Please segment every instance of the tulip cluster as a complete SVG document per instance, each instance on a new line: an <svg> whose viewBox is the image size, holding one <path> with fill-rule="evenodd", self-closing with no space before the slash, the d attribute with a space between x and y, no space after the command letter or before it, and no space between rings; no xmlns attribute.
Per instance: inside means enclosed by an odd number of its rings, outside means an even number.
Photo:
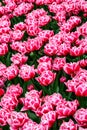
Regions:
<svg viewBox="0 0 87 130"><path fill-rule="evenodd" d="M58 130L77 130L81 128L83 129L87 128L87 101L82 99L87 97L87 40L87 0L1 0L0 5L0 129L21 130Z"/></svg>
<svg viewBox="0 0 87 130"><path fill-rule="evenodd" d="M3 126L7 125L8 124L10 125L10 129L12 130L17 129L23 130L29 128L30 130L34 127L38 130L40 126L43 130L50 129L56 120L57 119L62 119L68 116L74 115L79 105L79 104L78 100L68 101L62 97L62 95L58 93L55 93L51 95L43 96L41 90L40 92L34 89L32 89L25 93L25 97L20 98L21 94L22 96L23 90L19 84L16 85L12 84L12 85L8 87L6 92L4 95L1 99L0 106L2 107L0 110L0 125ZM29 111L29 110L33 111L37 116L41 118L40 124L38 124L30 119L27 114L28 113L24 113L24 111ZM21 110L20 111L22 112L19 112L15 111L16 108L18 104L23 104L23 106ZM29 85L28 87L30 87Z"/></svg>

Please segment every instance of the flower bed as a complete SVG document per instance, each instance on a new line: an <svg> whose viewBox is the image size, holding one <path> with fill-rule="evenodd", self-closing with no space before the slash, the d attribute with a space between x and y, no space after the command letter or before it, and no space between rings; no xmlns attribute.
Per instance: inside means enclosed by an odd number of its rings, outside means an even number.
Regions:
<svg viewBox="0 0 87 130"><path fill-rule="evenodd" d="M87 66L87 5L87 0L1 0L0 5L0 130L78 130L82 130L87 128Z"/></svg>

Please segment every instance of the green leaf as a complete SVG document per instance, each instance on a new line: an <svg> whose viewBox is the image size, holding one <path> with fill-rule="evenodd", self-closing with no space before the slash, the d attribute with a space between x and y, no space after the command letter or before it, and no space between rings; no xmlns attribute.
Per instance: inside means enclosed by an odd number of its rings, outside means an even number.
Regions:
<svg viewBox="0 0 87 130"><path fill-rule="evenodd" d="M0 128L4 129L2 130L10 130L9 125L7 125Z"/></svg>
<svg viewBox="0 0 87 130"><path fill-rule="evenodd" d="M40 123L40 121L41 121L39 117L38 116L37 117L35 113L29 110L30 111L27 111L29 118L30 118L34 121L38 123Z"/></svg>
<svg viewBox="0 0 87 130"><path fill-rule="evenodd" d="M9 52L6 57L6 66L10 66L11 64L11 60L10 59L12 54L13 53Z"/></svg>
<svg viewBox="0 0 87 130"><path fill-rule="evenodd" d="M50 130L58 130L58 120L56 120L56 121Z"/></svg>
<svg viewBox="0 0 87 130"><path fill-rule="evenodd" d="M20 22L24 22L24 21L26 17L27 16L24 15L20 16L16 17L18 16L14 16L11 20L11 27L12 27L16 24Z"/></svg>
<svg viewBox="0 0 87 130"><path fill-rule="evenodd" d="M55 73L57 74L56 77L55 81L53 82L51 91L53 92L51 92L52 94L56 92L57 94L59 91L59 78L60 72L57 72L59 73Z"/></svg>
<svg viewBox="0 0 87 130"><path fill-rule="evenodd" d="M81 109L83 106L83 108L87 108L87 97L80 97L78 96L76 97L80 104Z"/></svg>

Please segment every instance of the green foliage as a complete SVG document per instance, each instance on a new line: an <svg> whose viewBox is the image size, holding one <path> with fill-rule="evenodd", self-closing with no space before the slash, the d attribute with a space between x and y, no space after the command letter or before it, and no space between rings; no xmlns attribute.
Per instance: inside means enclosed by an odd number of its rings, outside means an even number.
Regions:
<svg viewBox="0 0 87 130"><path fill-rule="evenodd" d="M0 2L1 2L4 7L5 5L3 1L4 0L0 0Z"/></svg>
<svg viewBox="0 0 87 130"><path fill-rule="evenodd" d="M59 32L59 28L57 24L57 21L53 19L45 26L41 28L45 30L49 29L47 30L53 30L55 35L56 34Z"/></svg>
<svg viewBox="0 0 87 130"><path fill-rule="evenodd" d="M29 118L31 118L31 119L39 124L40 122L40 118L38 116L37 117L35 113L31 111L27 111Z"/></svg>
<svg viewBox="0 0 87 130"><path fill-rule="evenodd" d="M16 16L11 19L11 27L12 27L16 24L20 22L24 22L24 21L26 17L27 16L21 15L23 16L16 17Z"/></svg>
<svg viewBox="0 0 87 130"><path fill-rule="evenodd" d="M4 126L0 128L2 128L2 130L10 130L9 125Z"/></svg>

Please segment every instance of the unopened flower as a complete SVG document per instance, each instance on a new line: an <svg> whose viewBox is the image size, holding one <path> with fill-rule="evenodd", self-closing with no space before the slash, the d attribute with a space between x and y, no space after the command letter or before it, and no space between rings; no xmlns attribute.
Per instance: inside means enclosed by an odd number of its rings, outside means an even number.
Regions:
<svg viewBox="0 0 87 130"><path fill-rule="evenodd" d="M14 12L14 10L17 6L15 2L14 1L12 2L13 1L9 2L5 5L4 9L6 14L12 13L13 10Z"/></svg>
<svg viewBox="0 0 87 130"><path fill-rule="evenodd" d="M80 67L79 63L66 63L63 68L66 73L73 76L73 74L75 74L79 71Z"/></svg>
<svg viewBox="0 0 87 130"><path fill-rule="evenodd" d="M11 49L19 52L22 54L23 54L27 53L26 44L26 42L19 41L21 42L17 41L16 42L12 42L11 46L10 44Z"/></svg>
<svg viewBox="0 0 87 130"><path fill-rule="evenodd" d="M41 124L43 125L47 125L49 129L51 126L52 128L52 126L56 120L56 112L54 111L49 111L48 113L44 114L41 118Z"/></svg>
<svg viewBox="0 0 87 130"><path fill-rule="evenodd" d="M7 67L6 66L6 65L1 62L0 63L0 77L4 75L5 72Z"/></svg>
<svg viewBox="0 0 87 130"><path fill-rule="evenodd" d="M51 20L50 16L46 15L42 16L38 19L38 26L42 27L43 26L47 25L50 21Z"/></svg>
<svg viewBox="0 0 87 130"><path fill-rule="evenodd" d="M64 65L65 65L66 61L65 57L63 58L56 57L53 61L53 64L52 69L57 71L62 70Z"/></svg>
<svg viewBox="0 0 87 130"><path fill-rule="evenodd" d="M7 88L6 94L18 97L22 94L23 90L21 86L20 85L20 84L15 85L13 84Z"/></svg>
<svg viewBox="0 0 87 130"><path fill-rule="evenodd" d="M56 73L51 72L53 71L47 70L45 71L38 77L35 79L43 86L48 86L50 84L54 81L56 77Z"/></svg>
<svg viewBox="0 0 87 130"><path fill-rule="evenodd" d="M79 96L83 96L86 97L87 95L87 82L83 82L77 86L74 91L75 93L75 95Z"/></svg>
<svg viewBox="0 0 87 130"><path fill-rule="evenodd" d="M36 8L38 9L34 10L29 14L26 15L29 16L30 16L31 13L38 21L38 17L39 18L42 16L47 15L47 11L46 11L42 8Z"/></svg>
<svg viewBox="0 0 87 130"><path fill-rule="evenodd" d="M31 91L26 93L25 96L25 98L23 102L24 105L22 109L21 110L21 111L30 110L34 111L37 110L37 109L40 105L41 104L40 99L40 93L37 91L31 90Z"/></svg>
<svg viewBox="0 0 87 130"><path fill-rule="evenodd" d="M9 27L11 26L11 23L9 17L7 15L3 15L0 19L0 28Z"/></svg>
<svg viewBox="0 0 87 130"><path fill-rule="evenodd" d="M79 107L79 102L76 100L72 101L68 101L64 100L58 104L57 105L56 110L58 118L59 119L64 118L71 115L74 115L75 111L76 112L78 105Z"/></svg>
<svg viewBox="0 0 87 130"><path fill-rule="evenodd" d="M81 23L81 18L77 16L71 16L69 20L61 26L61 31L67 32L68 33L69 32L74 28Z"/></svg>
<svg viewBox="0 0 87 130"><path fill-rule="evenodd" d="M68 89L66 90L69 92L73 92L78 96L87 96L87 77L86 79L87 71L84 69L80 69L77 73L72 79L73 80L67 80L69 81L65 82L65 86L66 85Z"/></svg>
<svg viewBox="0 0 87 130"><path fill-rule="evenodd" d="M61 94L59 93L53 93L52 95L48 95L42 98L42 102L50 102L48 103L52 104L53 108L55 105L56 107L59 102L62 102L63 98Z"/></svg>
<svg viewBox="0 0 87 130"><path fill-rule="evenodd" d="M7 125L7 121L10 116L10 112L9 109L6 109L0 108L0 126L6 126Z"/></svg>
<svg viewBox="0 0 87 130"><path fill-rule="evenodd" d="M13 55L12 54L11 60L14 64L19 65L21 65L25 63L28 59L28 57L22 54L18 53L17 53Z"/></svg>
<svg viewBox="0 0 87 130"><path fill-rule="evenodd" d="M14 9L13 14L15 16L20 16L27 13L32 10L33 6L33 4L31 3L27 3L23 2L17 6L18 7Z"/></svg>
<svg viewBox="0 0 87 130"><path fill-rule="evenodd" d="M19 70L17 66L13 64L11 66L7 67L5 74L6 78L9 80L14 79L18 74Z"/></svg>
<svg viewBox="0 0 87 130"><path fill-rule="evenodd" d="M87 66L87 59L83 59L79 61L80 66L83 68Z"/></svg>
<svg viewBox="0 0 87 130"><path fill-rule="evenodd" d="M63 122L59 129L60 130L68 130L66 129L71 130L77 130L77 124L73 124L75 123L71 120L67 121L69 122Z"/></svg>
<svg viewBox="0 0 87 130"><path fill-rule="evenodd" d="M8 33L10 34L10 31L11 31L10 27L8 26L7 27L0 28L0 34L2 34L2 36L5 36L3 34L7 34L8 38L11 38L9 37ZM5 41L7 43L7 41L6 40ZM7 38L6 39L7 39ZM3 39L2 39L3 40ZM8 41L9 41L9 40Z"/></svg>
<svg viewBox="0 0 87 130"><path fill-rule="evenodd" d="M53 59L47 56L43 56L41 57L36 61L40 64L41 63L42 63L46 62L50 64L51 64L52 60Z"/></svg>
<svg viewBox="0 0 87 130"><path fill-rule="evenodd" d="M18 129L24 125L24 123L26 123L29 119L26 113L19 112L13 111L12 111L10 115L10 116L7 121L10 126L15 129Z"/></svg>
<svg viewBox="0 0 87 130"><path fill-rule="evenodd" d="M0 88L0 97L3 96L5 92L4 89Z"/></svg>
<svg viewBox="0 0 87 130"><path fill-rule="evenodd" d="M1 45L0 43L0 56L3 56L8 53L8 45L6 43L2 43Z"/></svg>
<svg viewBox="0 0 87 130"><path fill-rule="evenodd" d="M24 31L26 28L26 27L25 23L21 22L17 24L15 24L13 29L16 30Z"/></svg>
<svg viewBox="0 0 87 130"><path fill-rule="evenodd" d="M64 43L60 45L58 45L57 54L59 56L65 56L69 54L70 52L70 46L72 45Z"/></svg>
<svg viewBox="0 0 87 130"><path fill-rule="evenodd" d="M37 123L29 119L29 121L25 123L21 129L24 130L28 130L26 129L33 130L31 129L36 130L48 130L48 126L46 125L41 124L37 124Z"/></svg>
<svg viewBox="0 0 87 130"><path fill-rule="evenodd" d="M30 66L26 64L24 66L23 64L20 68L19 73L19 77L20 77L25 81L27 81L33 78L34 78L35 74L34 66Z"/></svg>
<svg viewBox="0 0 87 130"><path fill-rule="evenodd" d="M11 32L10 31L11 41L17 41L22 40L23 36L24 36L24 32L23 32L19 30L15 30Z"/></svg>
<svg viewBox="0 0 87 130"><path fill-rule="evenodd" d="M86 119L87 115L87 109L83 108L79 109L78 109L74 115L74 118L80 127L81 126L87 128L87 117Z"/></svg>
<svg viewBox="0 0 87 130"><path fill-rule="evenodd" d="M10 34L4 33L3 32L0 36L0 43L9 43L10 41ZM3 29L3 31L4 31L4 30Z"/></svg>
<svg viewBox="0 0 87 130"><path fill-rule="evenodd" d="M61 84L62 83L66 81L66 77L62 76L60 79Z"/></svg>
<svg viewBox="0 0 87 130"><path fill-rule="evenodd" d="M11 110L11 111L15 109L18 104L18 101L16 97L9 94L4 94L4 95L1 99L0 106L3 108Z"/></svg>
<svg viewBox="0 0 87 130"><path fill-rule="evenodd" d="M54 34L54 32L50 30L42 30L42 31L38 33L38 36L43 39L43 42L47 42L51 36L52 37Z"/></svg>
<svg viewBox="0 0 87 130"><path fill-rule="evenodd" d="M39 74L40 74L47 70L51 70L52 66L50 62L42 62L44 63L40 63L37 68L37 71L35 71Z"/></svg>
<svg viewBox="0 0 87 130"><path fill-rule="evenodd" d="M48 102L45 103L41 106L35 111L36 114L41 117L43 115L49 112L49 111L53 111L53 107L52 104L51 104Z"/></svg>
<svg viewBox="0 0 87 130"><path fill-rule="evenodd" d="M27 90L30 91L34 89L34 85L32 84L31 84L27 86Z"/></svg>
<svg viewBox="0 0 87 130"><path fill-rule="evenodd" d="M70 55L73 56L80 56L84 54L85 52L84 48L80 47L77 47L75 46L71 48L70 51Z"/></svg>
<svg viewBox="0 0 87 130"><path fill-rule="evenodd" d="M65 10L61 10L60 12L59 10L53 18L57 21L59 26L61 27L66 21L66 14Z"/></svg>
<svg viewBox="0 0 87 130"><path fill-rule="evenodd" d="M44 53L49 56L53 56L57 54L58 50L58 46L55 42L55 45L50 43L49 45L49 43L45 45L44 49Z"/></svg>

